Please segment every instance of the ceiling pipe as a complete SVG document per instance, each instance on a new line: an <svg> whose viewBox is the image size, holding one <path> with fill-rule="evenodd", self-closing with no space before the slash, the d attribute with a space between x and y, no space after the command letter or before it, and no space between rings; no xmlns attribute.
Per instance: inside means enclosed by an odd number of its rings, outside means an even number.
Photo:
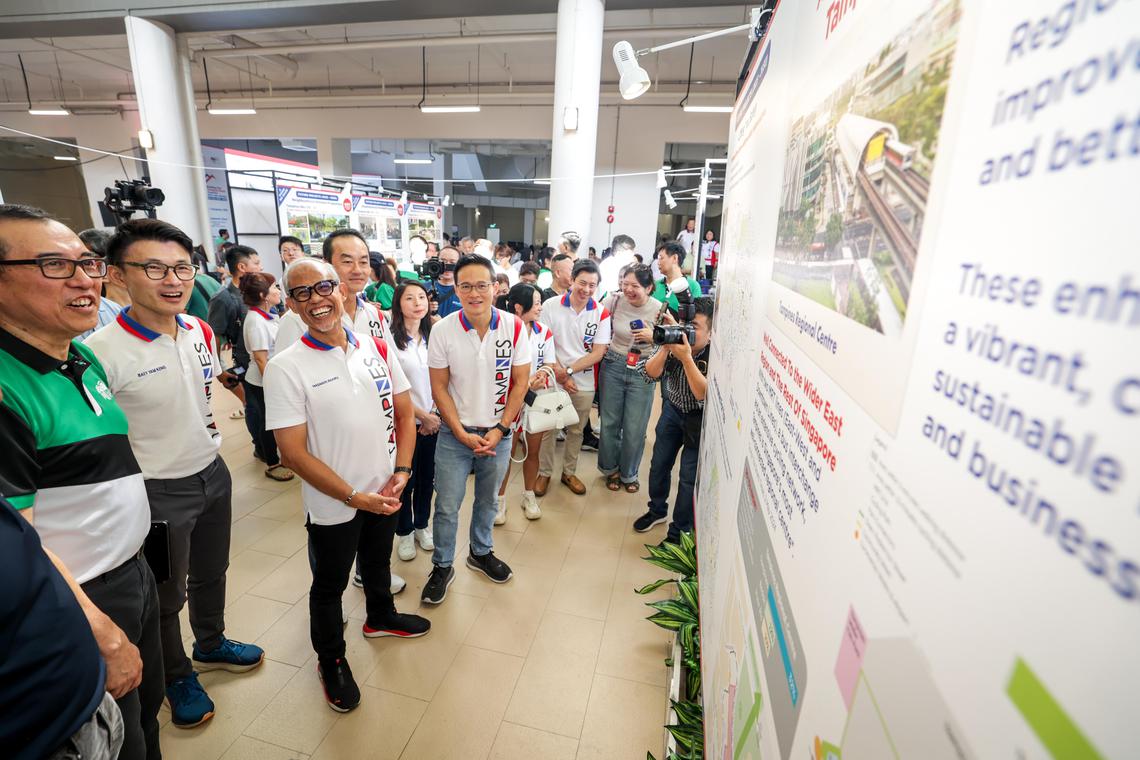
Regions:
<svg viewBox="0 0 1140 760"><path fill-rule="evenodd" d="M255 52L245 48L201 49L194 52L194 57L218 58L241 57L252 55L319 54L384 49L399 49L419 47L449 47L494 44L509 44L548 42L555 41L555 32L540 32L480 35L453 35L356 41L332 41L313 43L292 43L259 47ZM603 31L605 36L636 37L666 37L675 32L689 34L698 33L721 28L716 26L688 26L684 27L659 27L617 28Z"/></svg>

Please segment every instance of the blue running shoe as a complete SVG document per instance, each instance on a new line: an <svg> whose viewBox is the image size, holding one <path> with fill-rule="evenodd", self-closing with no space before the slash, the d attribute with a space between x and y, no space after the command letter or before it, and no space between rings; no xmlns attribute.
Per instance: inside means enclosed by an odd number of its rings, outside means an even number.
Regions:
<svg viewBox="0 0 1140 760"><path fill-rule="evenodd" d="M211 719L214 715L215 705L200 684L196 672L191 675L178 679L166 687L166 695L171 711L173 724L180 728L192 728L200 725Z"/></svg>
<svg viewBox="0 0 1140 760"><path fill-rule="evenodd" d="M255 645L246 644L223 638L222 643L218 648L210 652L203 652L195 641L192 657L196 670L201 671L216 670L220 669L235 673L243 673L258 667L264 660L264 650Z"/></svg>

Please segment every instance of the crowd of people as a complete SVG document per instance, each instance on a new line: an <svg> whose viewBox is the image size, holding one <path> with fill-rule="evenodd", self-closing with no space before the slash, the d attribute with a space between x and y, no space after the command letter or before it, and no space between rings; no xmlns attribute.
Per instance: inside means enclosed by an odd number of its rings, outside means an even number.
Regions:
<svg viewBox="0 0 1140 760"><path fill-rule="evenodd" d="M553 477L574 496L589 492L580 451L596 448L598 472L608 491L635 494L658 385L660 406L647 484L648 508L630 527L643 533L668 520L672 472L680 456L679 484L664 542L693 529L693 501L714 303L684 268L693 251L676 241L663 242L646 265L629 235L617 235L602 257L581 255L579 235L564 232L556 248L518 251L483 240L423 241L426 259L439 261L431 277L372 253L360 231L337 229L310 256L298 238L280 238L281 281L263 270L257 250L224 241L225 287L205 275L191 238L165 221L128 220L111 235L77 234L38 208L0 204L0 542L0 563L12 568L0 597L0 639L6 646L0 666L0 743L20 757L159 758L158 709L165 698L175 727L192 728L211 720L216 708L196 674L213 668L243 673L262 665L265 651L225 636L225 598L233 493L213 407L214 380L238 399L254 454L273 481L300 480L308 539L310 635L327 704L339 712L355 709L362 697L346 657L342 596L350 580L362 588L367 604L362 636L408 638L427 635L432 623L394 602L406 584L391 565L429 551L433 565L418 603L442 605L454 580L461 504L473 489L466 567L496 583L509 583L515 571L495 554L495 530L518 508L526 520L539 520ZM566 394L574 420L553 430L528 417L547 394ZM506 503L511 461L522 465L522 500ZM655 340L655 331L684 321L676 341ZM193 641L186 650L179 615L187 604Z"/></svg>

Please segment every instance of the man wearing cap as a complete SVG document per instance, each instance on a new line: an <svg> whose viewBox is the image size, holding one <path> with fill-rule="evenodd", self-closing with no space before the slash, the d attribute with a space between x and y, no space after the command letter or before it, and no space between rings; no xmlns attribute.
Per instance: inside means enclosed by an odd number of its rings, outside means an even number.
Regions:
<svg viewBox="0 0 1140 760"><path fill-rule="evenodd" d="M105 372L92 351L71 339L96 325L101 281L106 273L106 261L92 254L72 231L38 208L0 204L0 486L0 492L33 525L66 581L72 579L106 665L106 688L116 699L124 720L123 760L160 759L157 715L163 698L163 667L154 576L141 553L151 522L144 479L127 437L127 419L108 388Z"/></svg>
<svg viewBox="0 0 1140 760"><path fill-rule="evenodd" d="M391 347L383 339L347 329L342 322L345 286L337 281L336 271L326 262L309 259L296 262L284 272L283 282L292 312L299 314L308 328L301 340L277 353L270 361L265 375L266 427L274 431L283 457L302 479L312 581L309 597L310 634L326 699L332 709L342 713L357 707L361 695L345 656L342 598L356 555L368 612L362 631L364 637L414 637L426 634L431 626L425 618L397 613L390 588L390 562L402 492L408 481L417 436L409 383Z"/></svg>
<svg viewBox="0 0 1140 760"><path fill-rule="evenodd" d="M212 719L216 707L199 682L196 671L221 669L237 673L250 671L263 663L263 649L224 637L225 584L229 560L231 517L231 476L220 454L221 437L211 410L211 381L221 373L215 335L206 321L181 313L193 286L195 268L191 262L192 241L183 231L161 220L142 218L125 222L107 245L109 277L131 294L131 305L122 311L115 322L98 330L85 342L104 366L108 385L127 416L129 441L144 476L152 521L166 523L171 575L158 585L160 623L167 697L174 726L187 729ZM186 654L178 616L188 599L194 640L191 660Z"/></svg>

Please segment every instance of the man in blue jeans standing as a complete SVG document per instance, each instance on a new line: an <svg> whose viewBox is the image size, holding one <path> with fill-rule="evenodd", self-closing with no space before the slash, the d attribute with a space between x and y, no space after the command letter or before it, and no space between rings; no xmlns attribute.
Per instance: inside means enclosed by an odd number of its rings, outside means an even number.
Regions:
<svg viewBox="0 0 1140 760"><path fill-rule="evenodd" d="M499 584L512 578L511 568L493 555L493 524L497 510L497 491L509 464L511 427L521 409L527 392L531 360L529 338L524 334L525 327L518 317L494 308L494 270L490 260L476 254L460 258L454 271L455 291L463 308L443 318L432 329L428 360L433 397L443 423L438 436L435 459L434 567L421 595L423 603L441 604L455 575L453 565L460 505L465 495L467 476L475 466L475 495L470 530L470 552L465 564Z"/></svg>
<svg viewBox="0 0 1140 760"><path fill-rule="evenodd" d="M648 511L634 522L636 532L645 532L667 520L671 472L679 451L681 456L678 490L673 513L665 541L677 544L681 532L693 531L693 505L701 429L707 384L709 345L714 308L711 297L695 298L694 343L690 346L686 337L682 336L682 343L663 346L646 362L644 373L652 381L663 381L664 400L657 427L649 478L649 498Z"/></svg>

